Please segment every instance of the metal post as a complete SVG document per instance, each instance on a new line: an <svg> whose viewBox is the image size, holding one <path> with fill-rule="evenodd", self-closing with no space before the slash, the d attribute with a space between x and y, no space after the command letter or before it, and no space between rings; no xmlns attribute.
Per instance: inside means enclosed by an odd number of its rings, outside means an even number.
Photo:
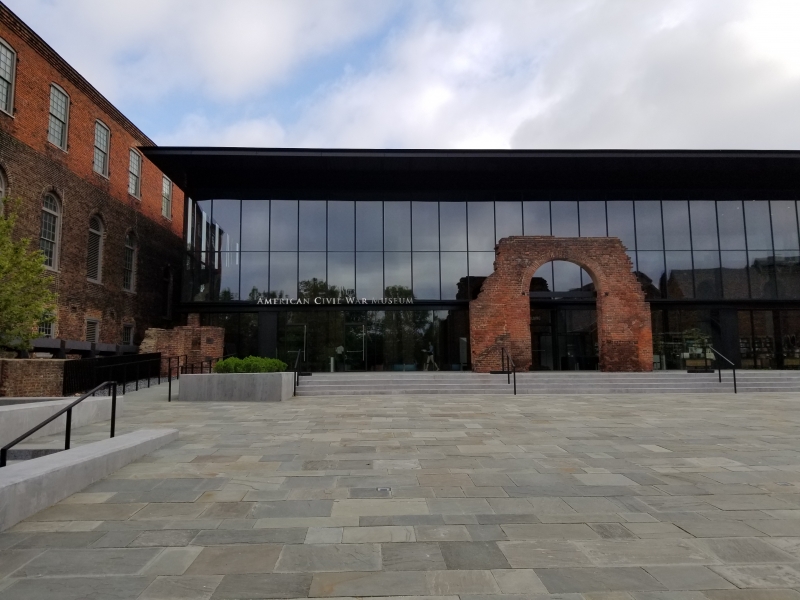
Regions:
<svg viewBox="0 0 800 600"><path fill-rule="evenodd" d="M168 402L171 402L171 390L172 386L171 369L171 360L170 358L168 369Z"/></svg>
<svg viewBox="0 0 800 600"><path fill-rule="evenodd" d="M164 359L160 358L158 361L158 385L162 384L161 383L161 361Z"/></svg>
<svg viewBox="0 0 800 600"><path fill-rule="evenodd" d="M126 392L127 388L127 363L123 363L123 394Z"/></svg>
<svg viewBox="0 0 800 600"><path fill-rule="evenodd" d="M7 458L7 450L6 448L2 448L1 450L0 448L0 468L4 467L6 466Z"/></svg>
<svg viewBox="0 0 800 600"><path fill-rule="evenodd" d="M71 425L72 419L72 409L68 409L66 413L66 417L65 440L65 450L69 450L70 448Z"/></svg>
<svg viewBox="0 0 800 600"><path fill-rule="evenodd" d="M136 366L136 375L135 386L135 390L138 391L139 387L138 388L139 380L139 364L137 361Z"/></svg>
<svg viewBox="0 0 800 600"><path fill-rule="evenodd" d="M513 378L514 382L514 395L518 394L517 393L516 378L516 369L514 368Z"/></svg>
<svg viewBox="0 0 800 600"><path fill-rule="evenodd" d="M733 370L733 374L734 392L737 393L737 385L735 368L734 366Z"/></svg>
<svg viewBox="0 0 800 600"><path fill-rule="evenodd" d="M147 384L148 390L150 386L151 372L150 374L149 364L148 364L146 369L147 373ZM152 361L148 361L148 363L150 362Z"/></svg>
<svg viewBox="0 0 800 600"><path fill-rule="evenodd" d="M115 435L115 422L116 414L117 392L117 386L116 382L111 384L112 389L111 410L111 427L110 436L112 439Z"/></svg>

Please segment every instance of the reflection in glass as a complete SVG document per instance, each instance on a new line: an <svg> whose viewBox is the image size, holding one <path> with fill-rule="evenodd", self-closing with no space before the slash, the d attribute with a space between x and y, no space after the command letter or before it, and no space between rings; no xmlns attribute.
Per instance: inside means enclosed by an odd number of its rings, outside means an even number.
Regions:
<svg viewBox="0 0 800 600"><path fill-rule="evenodd" d="M582 201L579 203L580 237L607 237L606 209L604 201Z"/></svg>
<svg viewBox="0 0 800 600"><path fill-rule="evenodd" d="M689 211L688 202L683 200L676 200L672 201L662 201L662 208L664 235L664 243L667 250L691 250L691 233L689 219Z"/></svg>
<svg viewBox="0 0 800 600"><path fill-rule="evenodd" d="M747 257L746 253L742 251L721 251L721 268L723 292L723 297L727 299L737 299L748 298L749 294L748 286Z"/></svg>
<svg viewBox="0 0 800 600"><path fill-rule="evenodd" d="M265 252L243 252L241 255L241 266L240 297L243 299L256 300L261 293L267 293L269 289L268 281L269 279L269 253Z"/></svg>
<svg viewBox="0 0 800 600"><path fill-rule="evenodd" d="M227 252L237 252L240 248L240 240L241 204L239 200L213 200L213 221L218 224L220 229L220 243L218 249Z"/></svg>
<svg viewBox="0 0 800 600"><path fill-rule="evenodd" d="M675 299L688 298L694 298L694 293L691 252L687 251L668 251L665 253L666 259L666 297Z"/></svg>
<svg viewBox="0 0 800 600"><path fill-rule="evenodd" d="M747 248L750 250L772 250L772 235L770 223L770 208L768 202L758 201L744 201L744 206L747 229Z"/></svg>
<svg viewBox="0 0 800 600"><path fill-rule="evenodd" d="M297 253L293 252L270 252L270 292L280 297L284 297L297 298Z"/></svg>
<svg viewBox="0 0 800 600"><path fill-rule="evenodd" d="M384 254L385 286L387 291L387 295L392 295L389 290L398 290L402 289L411 291L411 252L387 252Z"/></svg>
<svg viewBox="0 0 800 600"><path fill-rule="evenodd" d="M370 299L383 297L384 286L383 283L383 254L380 252L356 252L356 296L360 298L365 298Z"/></svg>
<svg viewBox="0 0 800 600"><path fill-rule="evenodd" d="M776 269L776 279L778 294L778 298L782 299L791 298L800 298L800 253L793 251L786 251L782 252L776 251L775 261Z"/></svg>
<svg viewBox="0 0 800 600"><path fill-rule="evenodd" d="M539 267L535 272L529 287L532 292L550 292L555 291L553 280L553 262L551 261Z"/></svg>
<svg viewBox="0 0 800 600"><path fill-rule="evenodd" d="M430 300L439 299L440 295L439 274L439 254L435 252L414 252L412 257L413 279L413 289L414 297L419 299Z"/></svg>
<svg viewBox="0 0 800 600"><path fill-rule="evenodd" d="M439 247L439 227L438 206L438 202L412 202L411 213L412 211L412 245L414 250L431 250L438 251Z"/></svg>
<svg viewBox="0 0 800 600"><path fill-rule="evenodd" d="M721 297L721 280L719 258L719 252L715 251L694 251L693 254L695 285L695 297L699 299L715 299ZM694 218L694 212L692 208L692 218ZM693 225L693 236L694 234L694 223Z"/></svg>
<svg viewBox="0 0 800 600"><path fill-rule="evenodd" d="M269 249L269 236L270 202L265 200L242 200L242 209L241 238L242 250L249 251L265 251Z"/></svg>
<svg viewBox="0 0 800 600"><path fill-rule="evenodd" d="M635 274L645 294L646 299L661 297L661 290L665 272L664 259L664 254L660 251L637 251L637 266Z"/></svg>
<svg viewBox="0 0 800 600"><path fill-rule="evenodd" d="M715 202L703 200L704 201L690 201L689 205L690 213L692 236L692 248L695 250L715 250L718 248L717 225Z"/></svg>
<svg viewBox="0 0 800 600"><path fill-rule="evenodd" d="M663 248L663 238L661 218L661 209L659 201L635 201L635 209L637 250L659 250Z"/></svg>
<svg viewBox="0 0 800 600"><path fill-rule="evenodd" d="M440 238L441 249L446 251L461 250L467 250L466 202L442 202L439 204L440 218Z"/></svg>
<svg viewBox="0 0 800 600"><path fill-rule="evenodd" d="M717 204L717 212L718 216L720 248L723 250L746 250L743 213L741 201L719 201Z"/></svg>
<svg viewBox="0 0 800 600"><path fill-rule="evenodd" d="M522 235L522 202L498 201L495 205L496 231L497 240L510 236L518 236Z"/></svg>
<svg viewBox="0 0 800 600"><path fill-rule="evenodd" d="M494 269L493 265L495 256L495 252L469 252L469 276L487 277L492 274Z"/></svg>
<svg viewBox="0 0 800 600"><path fill-rule="evenodd" d="M328 281L329 285L334 286L343 293L352 297L355 293L355 254L352 252L328 252Z"/></svg>
<svg viewBox="0 0 800 600"><path fill-rule="evenodd" d="M299 210L299 237L300 241L299 246L301 251L324 251L326 248L326 221L327 217L326 212L326 201L300 201Z"/></svg>
<svg viewBox="0 0 800 600"><path fill-rule="evenodd" d="M577 201L551 201L551 219L553 236L560 237L578 237L579 233Z"/></svg>
<svg viewBox="0 0 800 600"><path fill-rule="evenodd" d="M355 225L354 202L350 201L328 201L328 251L352 251L355 247Z"/></svg>
<svg viewBox="0 0 800 600"><path fill-rule="evenodd" d="M525 201L523 204L523 215L524 235L531 236L535 236L540 235L547 236L551 235L550 216L550 205L549 201Z"/></svg>
<svg viewBox="0 0 800 600"><path fill-rule="evenodd" d="M775 260L771 251L749 251L748 254L750 289L750 297L754 299L774 299L777 293L776 288L776 275Z"/></svg>
<svg viewBox="0 0 800 600"><path fill-rule="evenodd" d="M383 203L374 201L361 201L356 203L356 250L383 251Z"/></svg>
<svg viewBox="0 0 800 600"><path fill-rule="evenodd" d="M411 249L411 227L410 202L384 202L384 238L385 250L390 251L402 251Z"/></svg>
<svg viewBox="0 0 800 600"><path fill-rule="evenodd" d="M620 239L625 247L630 251L635 250L635 235L633 205L633 201L607 201L608 236L615 237Z"/></svg>
<svg viewBox="0 0 800 600"><path fill-rule="evenodd" d="M798 238L798 229L796 207L795 201L770 201L771 212L772 230L774 242L774 246L776 250L796 250L800 249Z"/></svg>
<svg viewBox="0 0 800 600"><path fill-rule="evenodd" d="M467 277L467 256L466 252L442 252L440 256L441 266L441 299L448 300L456 299L459 289L459 284L463 279Z"/></svg>
<svg viewBox="0 0 800 600"><path fill-rule="evenodd" d="M239 300L239 252L221 252L217 254L216 263L216 288L218 292L216 299L222 301Z"/></svg>
<svg viewBox="0 0 800 600"><path fill-rule="evenodd" d="M494 214L494 207L493 202L471 202L467 204L468 214L468 242L470 251L483 250L493 250L495 245Z"/></svg>
<svg viewBox="0 0 800 600"><path fill-rule="evenodd" d="M326 256L325 252L299 252L299 281L308 281L315 279L322 281L327 281L326 270Z"/></svg>
<svg viewBox="0 0 800 600"><path fill-rule="evenodd" d="M580 290L582 286L581 269L577 264L565 261L552 261L553 269L553 291L559 292Z"/></svg>
<svg viewBox="0 0 800 600"><path fill-rule="evenodd" d="M298 202L293 200L273 200L271 203L271 212L270 249L274 251L296 251L298 248Z"/></svg>

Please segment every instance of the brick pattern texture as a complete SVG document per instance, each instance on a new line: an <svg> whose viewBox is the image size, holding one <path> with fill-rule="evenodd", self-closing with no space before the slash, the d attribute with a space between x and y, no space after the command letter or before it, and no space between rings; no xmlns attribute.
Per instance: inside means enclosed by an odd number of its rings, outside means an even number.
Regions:
<svg viewBox="0 0 800 600"><path fill-rule="evenodd" d="M527 370L532 362L530 323L530 281L539 267L550 261L563 260L578 264L592 277L597 293L597 318L600 370L605 372L652 371L652 336L650 311L641 288L632 271L632 264L621 241L617 238L560 238L541 236L514 236L501 239L497 246L493 274L487 278L478 297L470 303L470 332L473 371L486 372L501 369L501 348L507 348L519 370Z"/></svg>
<svg viewBox="0 0 800 600"><path fill-rule="evenodd" d="M62 397L63 374L65 361L56 359L47 360L41 359L0 359L0 397Z"/></svg>
<svg viewBox="0 0 800 600"><path fill-rule="evenodd" d="M168 330L155 328L148 329L145 333L140 349L141 353L160 352L163 358L172 357L180 357L180 366L189 365L223 357L224 347L224 328L212 326L201 326L198 313L188 314L188 325L173 328ZM167 376L168 362L162 361L162 375ZM175 367L177 363L172 361L171 366Z"/></svg>

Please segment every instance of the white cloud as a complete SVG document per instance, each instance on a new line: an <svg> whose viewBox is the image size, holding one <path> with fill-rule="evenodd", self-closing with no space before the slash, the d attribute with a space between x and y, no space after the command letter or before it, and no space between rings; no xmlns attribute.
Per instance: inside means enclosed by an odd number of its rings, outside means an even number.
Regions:
<svg viewBox="0 0 800 600"><path fill-rule="evenodd" d="M169 133L161 136L157 141L162 145L200 146L251 147L280 147L286 144L286 133L278 121L270 117L238 120L231 123L214 122L202 114L190 114L183 119L176 129Z"/></svg>

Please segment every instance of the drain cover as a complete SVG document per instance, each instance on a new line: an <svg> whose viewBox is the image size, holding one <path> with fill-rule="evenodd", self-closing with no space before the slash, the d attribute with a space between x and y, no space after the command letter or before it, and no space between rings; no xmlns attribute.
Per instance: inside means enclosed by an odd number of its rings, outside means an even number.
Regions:
<svg viewBox="0 0 800 600"><path fill-rule="evenodd" d="M381 492L390 492L391 490L391 488L387 487L380 487L376 488L376 491Z"/></svg>

